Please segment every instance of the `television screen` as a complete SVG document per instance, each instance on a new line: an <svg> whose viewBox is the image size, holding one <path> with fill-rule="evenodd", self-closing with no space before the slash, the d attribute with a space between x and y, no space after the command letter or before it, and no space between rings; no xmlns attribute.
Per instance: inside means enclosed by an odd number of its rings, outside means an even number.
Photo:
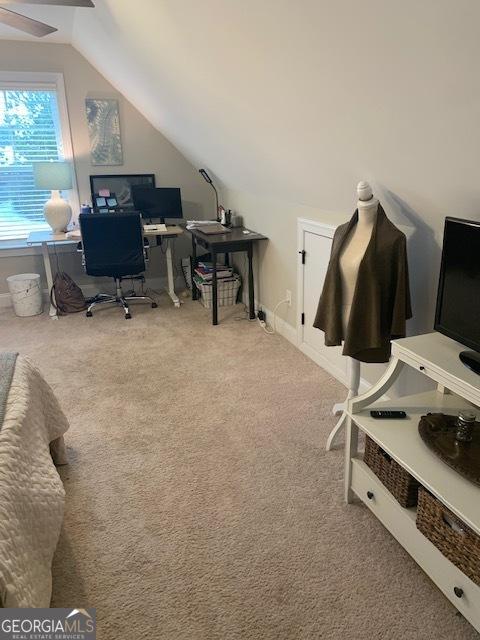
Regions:
<svg viewBox="0 0 480 640"><path fill-rule="evenodd" d="M435 324L436 330L476 351L480 351L480 222L464 220L447 217L445 223L442 259L438 291Z"/></svg>

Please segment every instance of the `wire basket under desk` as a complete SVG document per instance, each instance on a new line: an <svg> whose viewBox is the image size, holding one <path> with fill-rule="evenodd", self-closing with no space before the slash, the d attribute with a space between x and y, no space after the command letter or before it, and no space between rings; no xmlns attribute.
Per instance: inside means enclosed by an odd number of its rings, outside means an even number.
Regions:
<svg viewBox="0 0 480 640"><path fill-rule="evenodd" d="M236 304L239 290L241 285L241 278L239 274L235 274L231 277L217 280L217 298L218 306L232 306ZM213 287L211 282L206 282L195 276L195 283L197 288L201 295L200 301L206 309L211 309L213 296Z"/></svg>

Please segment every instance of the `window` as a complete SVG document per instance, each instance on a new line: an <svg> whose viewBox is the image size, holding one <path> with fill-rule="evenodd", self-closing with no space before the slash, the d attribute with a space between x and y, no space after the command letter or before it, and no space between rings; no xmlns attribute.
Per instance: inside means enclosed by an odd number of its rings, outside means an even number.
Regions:
<svg viewBox="0 0 480 640"><path fill-rule="evenodd" d="M3 81L0 75L0 240L10 240L25 239L31 231L50 229L43 216L43 205L50 197L50 192L35 189L32 162L64 159L65 155L65 136L62 136L62 120L59 107L59 88L57 82L45 83L35 82Z"/></svg>

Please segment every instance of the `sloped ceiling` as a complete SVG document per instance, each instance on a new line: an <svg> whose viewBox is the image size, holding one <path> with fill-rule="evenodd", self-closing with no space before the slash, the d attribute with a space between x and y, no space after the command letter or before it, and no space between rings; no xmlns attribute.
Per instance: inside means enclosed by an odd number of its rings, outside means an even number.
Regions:
<svg viewBox="0 0 480 640"><path fill-rule="evenodd" d="M96 10L76 10L71 43L197 166L208 166L227 187L333 210L352 204L352 187L359 178L371 178L408 198L408 184L444 202L447 212L458 194L478 183L480 159L480 98L478 64L480 57L480 4L475 0L404 0L400 2L383 0L96 0Z"/></svg>
<svg viewBox="0 0 480 640"><path fill-rule="evenodd" d="M424 167L428 189L443 190L451 198L453 181L456 190L478 181L478 150L480 146L479 108L480 4L475 0L406 0L399 2L381 0L179 0L98 0L96 11L77 11L72 43L163 132L196 164L209 166L228 187L328 208L338 208L338 194L349 185L345 203L352 201L351 186L360 175L393 185L391 175L400 174L404 182L417 177L419 165ZM432 150L437 160L434 171L429 171ZM451 156L461 160L452 170Z"/></svg>

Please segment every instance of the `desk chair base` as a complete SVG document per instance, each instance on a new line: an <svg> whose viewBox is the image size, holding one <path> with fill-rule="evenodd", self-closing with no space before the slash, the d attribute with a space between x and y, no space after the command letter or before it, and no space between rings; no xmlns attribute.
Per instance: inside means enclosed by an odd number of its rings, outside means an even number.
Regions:
<svg viewBox="0 0 480 640"><path fill-rule="evenodd" d="M108 304L116 304L122 306L125 314L125 319L131 319L130 309L129 311L128 301L141 301L150 303L152 308L157 308L157 303L150 296L140 295L141 296L133 295L124 295L121 285L121 278L115 278L116 290L116 295L102 294L97 294L88 307L86 313L86 317L92 317L92 310L98 306Z"/></svg>

